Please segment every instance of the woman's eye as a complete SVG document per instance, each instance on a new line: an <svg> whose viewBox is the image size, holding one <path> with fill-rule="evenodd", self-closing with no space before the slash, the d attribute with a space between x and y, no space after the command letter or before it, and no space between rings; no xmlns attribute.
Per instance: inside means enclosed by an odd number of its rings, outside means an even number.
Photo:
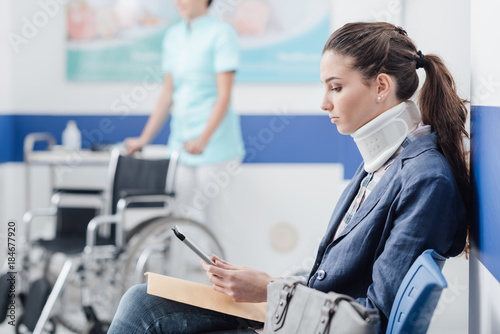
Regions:
<svg viewBox="0 0 500 334"><path fill-rule="evenodd" d="M331 91L340 92L341 91L341 87L332 87Z"/></svg>

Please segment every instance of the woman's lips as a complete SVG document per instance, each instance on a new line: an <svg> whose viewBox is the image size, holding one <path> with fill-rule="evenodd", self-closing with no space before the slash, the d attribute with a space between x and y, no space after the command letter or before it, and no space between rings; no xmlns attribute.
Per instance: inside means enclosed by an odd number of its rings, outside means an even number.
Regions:
<svg viewBox="0 0 500 334"><path fill-rule="evenodd" d="M329 117L331 118L331 122L334 123L336 123L338 121L339 117L337 117L330 115Z"/></svg>

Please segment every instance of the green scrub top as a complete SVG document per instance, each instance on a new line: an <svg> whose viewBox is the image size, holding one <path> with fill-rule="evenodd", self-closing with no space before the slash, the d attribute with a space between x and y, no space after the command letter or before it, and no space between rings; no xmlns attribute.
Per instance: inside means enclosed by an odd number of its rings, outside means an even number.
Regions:
<svg viewBox="0 0 500 334"><path fill-rule="evenodd" d="M183 20L174 24L167 30L163 42L162 67L164 72L171 74L173 81L173 104L171 113L170 134L168 142L169 148L173 150L180 149L186 141L197 139L204 130L216 100L217 94L216 75L223 72L236 71L239 64L239 44L237 34L231 25L208 15L193 19L190 26ZM184 152L181 158L181 163L194 166L219 163L234 159L242 159L244 155L244 146L242 138L239 116L229 107L225 116L209 140L202 154L194 155Z"/></svg>

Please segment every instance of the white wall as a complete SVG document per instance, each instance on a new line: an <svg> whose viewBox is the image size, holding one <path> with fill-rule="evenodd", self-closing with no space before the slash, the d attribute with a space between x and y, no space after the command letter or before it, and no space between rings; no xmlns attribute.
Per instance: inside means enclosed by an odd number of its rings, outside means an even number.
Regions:
<svg viewBox="0 0 500 334"><path fill-rule="evenodd" d="M405 19L408 33L415 42L418 48L425 54L435 53L441 56L454 77L458 92L461 97L470 100L470 0L441 0L437 1L429 0L411 0L406 2ZM421 82L422 84L425 77L422 70Z"/></svg>
<svg viewBox="0 0 500 334"><path fill-rule="evenodd" d="M472 255L470 259L470 311L469 316L470 318L469 333L495 334L500 332L500 283L481 262L476 256Z"/></svg>
<svg viewBox="0 0 500 334"><path fill-rule="evenodd" d="M11 72L12 68L11 61L11 54L9 51L8 39L4 38L0 38L0 73L3 73L0 77L0 113L9 112L11 108ZM10 17L11 10L10 5L10 1L3 1L0 5L0 36L6 36L8 31L10 30Z"/></svg>
<svg viewBox="0 0 500 334"><path fill-rule="evenodd" d="M336 1L332 1L332 31L339 28L345 24L350 22L363 21L386 21L398 25L402 25L402 21L404 18L404 4L402 0L374 0L344 1L334 0Z"/></svg>
<svg viewBox="0 0 500 334"><path fill-rule="evenodd" d="M500 106L500 68L498 55L500 51L500 39L494 36L500 29L500 23L496 14L500 12L500 2L496 1L480 0L474 0L471 4L471 36L472 40L471 44L472 60L471 91L472 105L485 106Z"/></svg>

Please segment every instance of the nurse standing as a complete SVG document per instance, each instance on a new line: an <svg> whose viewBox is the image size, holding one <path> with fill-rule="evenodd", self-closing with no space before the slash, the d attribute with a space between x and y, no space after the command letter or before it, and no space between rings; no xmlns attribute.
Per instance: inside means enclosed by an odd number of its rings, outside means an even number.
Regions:
<svg viewBox="0 0 500 334"><path fill-rule="evenodd" d="M239 120L239 116L234 113L230 106L230 101L235 72L239 64L239 46L237 34L229 24L207 15L208 8L212 0L176 0L175 3L182 20L168 28L163 43L162 68L165 74L163 88L155 109L149 118L140 137L125 139L129 155L152 141L169 116L171 117L168 145L171 150L184 149L176 177L176 214L202 222L214 222L215 207L223 206L226 180L215 182L218 175L223 175L227 178L244 157L244 148Z"/></svg>

